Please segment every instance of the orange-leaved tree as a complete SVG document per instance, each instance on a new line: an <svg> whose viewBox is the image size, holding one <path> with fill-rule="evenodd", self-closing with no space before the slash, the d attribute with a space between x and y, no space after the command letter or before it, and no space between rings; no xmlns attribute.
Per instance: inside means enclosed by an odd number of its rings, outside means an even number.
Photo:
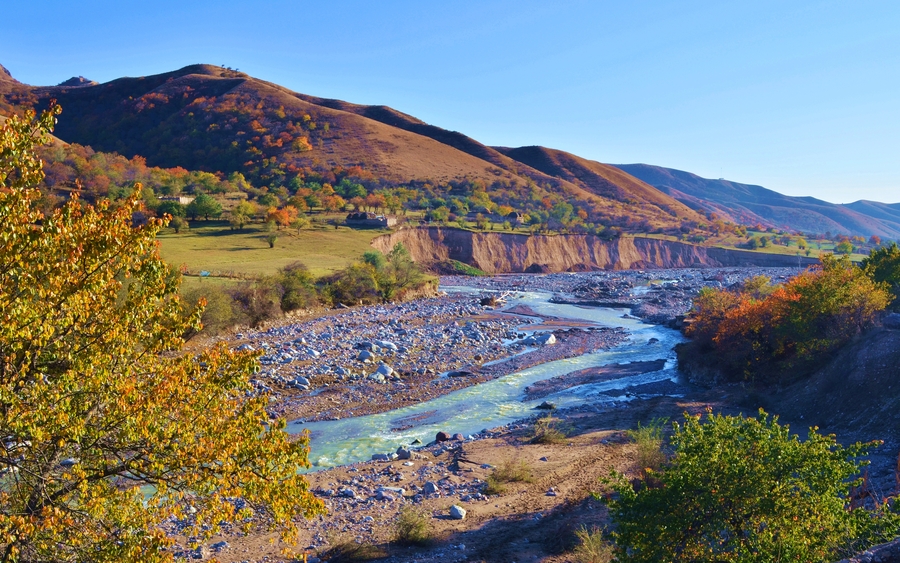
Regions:
<svg viewBox="0 0 900 563"><path fill-rule="evenodd" d="M217 532L223 524L265 522L281 530L288 540L296 531L293 517L315 515L324 509L297 470L308 465L309 436L292 439L284 432L284 421L270 422L265 409L267 397L250 397L249 377L257 367L257 355L232 351L221 345L193 355L182 351L182 336L199 325L199 310L186 319L176 293L178 278L159 257L155 237L163 222L153 220L145 227L132 226L132 214L141 204L134 196L113 209L103 202L94 207L74 199L46 216L37 207L42 166L33 149L50 131L60 108L55 106L40 116L10 117L0 129L0 560L14 562L60 561L129 562L171 561L172 554L162 549L171 543L160 524L172 517L187 519L186 534L201 537Z"/></svg>
<svg viewBox="0 0 900 563"><path fill-rule="evenodd" d="M686 331L694 340L689 347L699 354L693 355L688 351L678 354L688 364L706 364L712 366L726 379L743 379L764 382L781 381L798 377L816 366L831 352L849 340L872 322L876 313L884 309L891 300L885 284L874 281L864 270L851 264L847 256L840 259L827 255L822 258L822 267L807 270L778 287L765 287L763 278L753 278L737 291L707 289L702 291L694 303L692 323Z"/></svg>

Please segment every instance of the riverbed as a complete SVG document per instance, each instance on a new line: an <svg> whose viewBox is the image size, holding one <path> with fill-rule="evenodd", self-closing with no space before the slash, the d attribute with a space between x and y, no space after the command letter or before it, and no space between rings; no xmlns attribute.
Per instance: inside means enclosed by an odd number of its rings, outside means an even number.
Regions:
<svg viewBox="0 0 900 563"><path fill-rule="evenodd" d="M523 291L507 296L506 308L526 307L540 316L572 321L573 326L586 324L627 331L625 342L608 350L588 351L576 357L547 362L491 380L460 389L430 400L379 413L336 420L290 423L289 432L309 431L312 439L310 459L315 470L367 460L374 454L391 453L399 447L431 442L439 431L475 438L485 430L506 425L538 413L536 407L546 401L559 408L588 407L598 409L617 408L640 395L609 392L666 381L678 382L673 346L682 340L680 332L660 326L645 323L629 315L629 309L580 306L550 302L553 293L542 291ZM596 367L663 360L662 369L568 387L534 400L525 400L525 389L537 382ZM449 293L475 294L476 290L463 286L449 286L442 288ZM533 327L524 323L519 329L525 333L534 333Z"/></svg>

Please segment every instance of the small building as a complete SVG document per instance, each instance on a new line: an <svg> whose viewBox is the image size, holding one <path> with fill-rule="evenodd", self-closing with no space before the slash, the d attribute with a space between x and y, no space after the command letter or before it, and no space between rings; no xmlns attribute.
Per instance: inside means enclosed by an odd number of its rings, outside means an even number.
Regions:
<svg viewBox="0 0 900 563"><path fill-rule="evenodd" d="M387 228L395 226L398 220L394 217L389 217L385 215L377 215L371 212L352 212L347 215L345 223L349 226L354 227L366 227Z"/></svg>
<svg viewBox="0 0 900 563"><path fill-rule="evenodd" d="M193 196L159 196L159 201L171 201L176 202L182 205L187 205L194 201L195 197Z"/></svg>

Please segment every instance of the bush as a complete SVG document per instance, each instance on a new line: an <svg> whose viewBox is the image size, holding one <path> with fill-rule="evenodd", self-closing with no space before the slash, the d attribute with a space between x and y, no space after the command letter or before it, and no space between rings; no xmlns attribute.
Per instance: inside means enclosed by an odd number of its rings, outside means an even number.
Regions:
<svg viewBox="0 0 900 563"><path fill-rule="evenodd" d="M666 462L666 455L662 448L663 441L662 430L668 419L654 419L648 426L643 426L639 423L637 429L625 432L637 445L637 465L642 477L646 477L654 471L659 469Z"/></svg>
<svg viewBox="0 0 900 563"><path fill-rule="evenodd" d="M614 548L611 542L607 541L602 530L594 527L589 530L583 527L576 532L576 537L579 542L573 552L576 563L608 563L612 561L614 556Z"/></svg>
<svg viewBox="0 0 900 563"><path fill-rule="evenodd" d="M280 302L280 307L283 312L288 312L309 307L316 304L318 300L314 279L305 265L299 262L295 262L279 270L273 281L278 287L281 293Z"/></svg>
<svg viewBox="0 0 900 563"><path fill-rule="evenodd" d="M518 482L532 483L533 479L531 467L524 461L517 461L507 460L500 466L495 468L492 472L486 479L486 486L483 494L501 494L505 492L507 483Z"/></svg>
<svg viewBox="0 0 900 563"><path fill-rule="evenodd" d="M560 444L566 442L571 431L570 427L557 418L546 416L535 421L531 443L542 444Z"/></svg>
<svg viewBox="0 0 900 563"><path fill-rule="evenodd" d="M360 544L350 540L336 543L323 554L323 559L331 563L352 563L364 561L370 561L384 558L388 556L387 552L378 546L367 544Z"/></svg>
<svg viewBox="0 0 900 563"><path fill-rule="evenodd" d="M884 284L876 283L862 269L852 265L847 257L840 259L825 255L821 268L808 270L773 290L753 279L739 291L704 289L695 300L692 312L693 321L686 332L694 341L679 349L679 360L690 369L697 364L714 367L726 379L772 383L800 377L813 370L832 352L872 323L876 314L887 306L891 297Z"/></svg>
<svg viewBox="0 0 900 563"><path fill-rule="evenodd" d="M871 543L892 537L900 531L899 517L880 506L875 512L847 508L850 481L865 463L858 460L873 443L841 447L832 436L819 435L813 427L803 442L761 410L757 418L708 414L705 420L686 414L684 425L676 425L672 443L676 452L669 466L653 476L655 483L635 489L621 474L611 480L619 498L608 502L615 527L616 553L621 559L636 562L834 561Z"/></svg>
<svg viewBox="0 0 900 563"><path fill-rule="evenodd" d="M429 518L423 510L409 506L406 506L401 509L395 525L394 534L394 540L398 543L408 545L428 545L433 539Z"/></svg>

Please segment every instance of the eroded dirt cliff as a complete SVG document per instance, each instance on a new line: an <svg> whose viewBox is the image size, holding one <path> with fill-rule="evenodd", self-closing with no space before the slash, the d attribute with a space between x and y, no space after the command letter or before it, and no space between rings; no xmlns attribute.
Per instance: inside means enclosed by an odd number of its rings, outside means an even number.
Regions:
<svg viewBox="0 0 900 563"><path fill-rule="evenodd" d="M452 259L474 266L488 273L518 273L528 271L556 272L607 269L677 268L684 267L745 266L802 266L817 263L817 259L728 249L703 247L684 243L654 239L626 237L611 241L588 235L533 235L506 233L483 233L445 227L406 228L374 239L371 245L386 253L398 242L403 243L417 262L431 264Z"/></svg>

